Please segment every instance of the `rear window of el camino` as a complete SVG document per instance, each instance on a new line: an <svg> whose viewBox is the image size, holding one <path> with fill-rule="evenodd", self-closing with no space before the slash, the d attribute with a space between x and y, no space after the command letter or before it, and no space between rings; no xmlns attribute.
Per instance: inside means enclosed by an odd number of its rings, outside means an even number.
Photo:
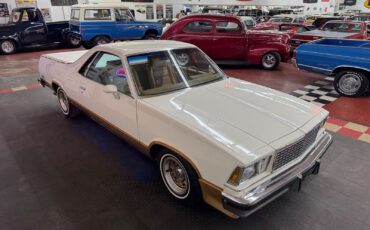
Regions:
<svg viewBox="0 0 370 230"><path fill-rule="evenodd" d="M111 13L110 9L87 9L85 10L85 14L84 16L85 20L111 20Z"/></svg>
<svg viewBox="0 0 370 230"><path fill-rule="evenodd" d="M201 32L208 33L212 31L212 22L206 21L194 21L189 23L184 27L184 31L189 32Z"/></svg>

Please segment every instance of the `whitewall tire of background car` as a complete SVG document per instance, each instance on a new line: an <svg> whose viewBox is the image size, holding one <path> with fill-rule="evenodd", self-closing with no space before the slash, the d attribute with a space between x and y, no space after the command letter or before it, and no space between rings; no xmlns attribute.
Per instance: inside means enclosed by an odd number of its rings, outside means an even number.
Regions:
<svg viewBox="0 0 370 230"><path fill-rule="evenodd" d="M198 203L201 199L201 189L198 181L198 177L194 170L188 162L180 156L176 154L169 150L163 149L160 153L158 157L160 173L163 181L167 189L171 194L174 197L182 201L187 204L193 204Z"/></svg>
<svg viewBox="0 0 370 230"><path fill-rule="evenodd" d="M65 116L69 118L73 118L79 115L80 111L73 105L69 102L68 97L62 88L59 87L57 91L58 103L59 101L60 108L62 112Z"/></svg>

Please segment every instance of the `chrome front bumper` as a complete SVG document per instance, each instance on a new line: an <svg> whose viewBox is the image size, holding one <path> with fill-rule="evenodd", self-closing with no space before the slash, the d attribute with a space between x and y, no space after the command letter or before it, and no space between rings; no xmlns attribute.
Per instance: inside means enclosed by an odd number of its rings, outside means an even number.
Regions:
<svg viewBox="0 0 370 230"><path fill-rule="evenodd" d="M262 184L242 197L234 197L223 192L222 195L223 208L235 214L240 217L246 217L250 215L261 208L293 188L300 190L300 186L303 178L311 174L317 174L319 171L321 158L332 143L332 135L325 133L322 138L318 141L317 146L306 157L303 161L281 174Z"/></svg>

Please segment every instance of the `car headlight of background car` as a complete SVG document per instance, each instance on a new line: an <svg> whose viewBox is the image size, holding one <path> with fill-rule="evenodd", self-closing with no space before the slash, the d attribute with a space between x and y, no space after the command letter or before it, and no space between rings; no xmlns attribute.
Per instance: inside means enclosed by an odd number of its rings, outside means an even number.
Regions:
<svg viewBox="0 0 370 230"><path fill-rule="evenodd" d="M234 171L232 173L228 181L228 183L234 186L237 186L246 181L266 171L271 160L272 156L268 156L264 158L263 158L251 165L246 167L236 167Z"/></svg>

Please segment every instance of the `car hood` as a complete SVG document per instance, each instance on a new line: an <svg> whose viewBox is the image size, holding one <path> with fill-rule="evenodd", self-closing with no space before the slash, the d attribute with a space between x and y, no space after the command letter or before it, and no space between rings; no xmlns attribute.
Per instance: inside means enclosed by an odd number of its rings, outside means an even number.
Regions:
<svg viewBox="0 0 370 230"><path fill-rule="evenodd" d="M317 106L287 94L265 87L251 83L231 78L225 80L210 84L191 88L179 92L143 99L148 103L155 107L163 113L168 114L185 125L196 129L210 136L215 140L226 139L246 146L252 151L267 145L297 130L318 114L324 110Z"/></svg>
<svg viewBox="0 0 370 230"><path fill-rule="evenodd" d="M307 31L296 34L295 36L299 37L302 36L311 36L323 38L343 38L355 35L358 33L337 32L333 31L311 30L311 31Z"/></svg>

